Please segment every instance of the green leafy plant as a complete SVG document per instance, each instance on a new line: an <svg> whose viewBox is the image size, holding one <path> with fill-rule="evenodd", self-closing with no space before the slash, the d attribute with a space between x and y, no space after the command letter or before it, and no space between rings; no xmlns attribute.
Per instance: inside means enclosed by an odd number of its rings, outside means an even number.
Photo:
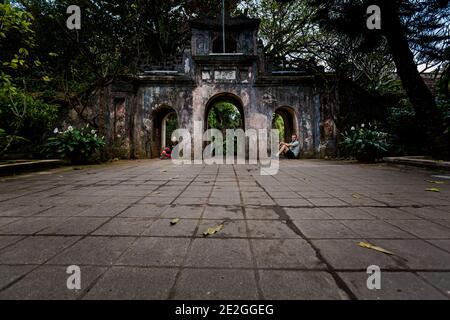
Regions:
<svg viewBox="0 0 450 320"><path fill-rule="evenodd" d="M420 142L423 140L422 133L417 130L418 125L417 123L416 114L411 104L408 99L402 99L396 106L388 109L388 116L386 120L385 128L389 132L392 145L391 151L395 154L400 155L414 155L420 153Z"/></svg>
<svg viewBox="0 0 450 320"><path fill-rule="evenodd" d="M14 151L24 152L37 151L42 145L49 133L55 125L58 115L58 106L46 103L41 99L36 97L19 89L16 95L12 95L0 90L0 127L5 131L5 135L9 136L10 141L8 151ZM0 152L4 149L5 148L0 148Z"/></svg>
<svg viewBox="0 0 450 320"><path fill-rule="evenodd" d="M69 160L74 164L85 164L89 162L95 153L100 152L105 145L104 137L100 138L97 134L96 130L91 129L88 125L80 129L77 129L70 126L67 130L60 132L56 128L54 132L56 136L49 138L45 146L45 152L58 155L60 158Z"/></svg>
<svg viewBox="0 0 450 320"><path fill-rule="evenodd" d="M6 133L4 129L0 128L0 149L2 149L6 146L7 142L7 137Z"/></svg>
<svg viewBox="0 0 450 320"><path fill-rule="evenodd" d="M445 132L443 133L447 135L450 134L450 99L443 96L441 96L436 99L438 108L440 109L442 116L444 124Z"/></svg>
<svg viewBox="0 0 450 320"><path fill-rule="evenodd" d="M374 162L382 157L388 150L390 146L388 141L389 135L386 133L378 130L376 126L370 124L367 126L363 124L358 127L352 127L350 130L343 133L343 140L341 144L345 152L347 152L350 156L354 157L361 162Z"/></svg>

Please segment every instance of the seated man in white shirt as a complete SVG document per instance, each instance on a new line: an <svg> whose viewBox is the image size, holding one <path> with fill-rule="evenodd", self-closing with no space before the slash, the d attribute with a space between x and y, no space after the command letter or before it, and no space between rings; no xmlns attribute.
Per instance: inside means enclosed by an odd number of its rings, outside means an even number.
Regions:
<svg viewBox="0 0 450 320"><path fill-rule="evenodd" d="M297 134L293 134L291 138L293 140L289 143L280 143L280 148L278 153L277 156L281 155L285 155L288 159L297 159L300 153L300 144L298 140Z"/></svg>

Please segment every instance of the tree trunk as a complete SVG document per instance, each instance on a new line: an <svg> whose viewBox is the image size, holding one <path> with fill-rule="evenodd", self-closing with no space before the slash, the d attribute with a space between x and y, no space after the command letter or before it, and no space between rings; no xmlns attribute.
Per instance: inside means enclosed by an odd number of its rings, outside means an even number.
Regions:
<svg viewBox="0 0 450 320"><path fill-rule="evenodd" d="M401 22L399 15L399 0L381 0L381 11L382 31L387 41L397 69L397 72L402 82L403 86L416 113L416 117L421 131L423 135L422 145L425 152L430 152L437 153L445 152L445 144L443 140L443 130L442 120L433 95L420 75L407 39L405 29Z"/></svg>

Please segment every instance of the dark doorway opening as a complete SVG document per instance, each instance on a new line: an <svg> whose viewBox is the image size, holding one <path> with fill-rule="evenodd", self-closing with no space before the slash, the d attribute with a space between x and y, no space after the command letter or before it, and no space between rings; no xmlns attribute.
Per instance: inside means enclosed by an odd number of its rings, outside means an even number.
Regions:
<svg viewBox="0 0 450 320"><path fill-rule="evenodd" d="M223 138L223 147L224 155L226 152L226 129L235 130L240 129L245 130L245 117L242 103L239 97L228 93L224 93L215 96L207 103L205 114L205 130L210 129L217 129L222 132ZM237 149L237 138L235 138L235 143L234 152L236 155ZM205 143L204 147L208 144L209 143Z"/></svg>
<svg viewBox="0 0 450 320"><path fill-rule="evenodd" d="M298 134L296 126L297 121L295 112L292 108L286 107L281 107L276 110L273 115L272 124L272 129L278 129L280 134L280 142L290 142L293 134Z"/></svg>
<svg viewBox="0 0 450 320"><path fill-rule="evenodd" d="M153 128L152 133L151 156L154 158L159 157L164 147L168 146L171 142L171 138L172 134L175 130L179 128L178 117L176 111L172 108L168 106L164 106L159 108L153 112Z"/></svg>

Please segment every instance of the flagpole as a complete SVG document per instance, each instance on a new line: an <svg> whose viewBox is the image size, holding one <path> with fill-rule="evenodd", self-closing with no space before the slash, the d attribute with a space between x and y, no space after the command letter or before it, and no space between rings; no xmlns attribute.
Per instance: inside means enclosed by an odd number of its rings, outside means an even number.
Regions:
<svg viewBox="0 0 450 320"><path fill-rule="evenodd" d="M226 47L225 30L225 0L222 0L222 29L223 47L223 53L226 53Z"/></svg>

